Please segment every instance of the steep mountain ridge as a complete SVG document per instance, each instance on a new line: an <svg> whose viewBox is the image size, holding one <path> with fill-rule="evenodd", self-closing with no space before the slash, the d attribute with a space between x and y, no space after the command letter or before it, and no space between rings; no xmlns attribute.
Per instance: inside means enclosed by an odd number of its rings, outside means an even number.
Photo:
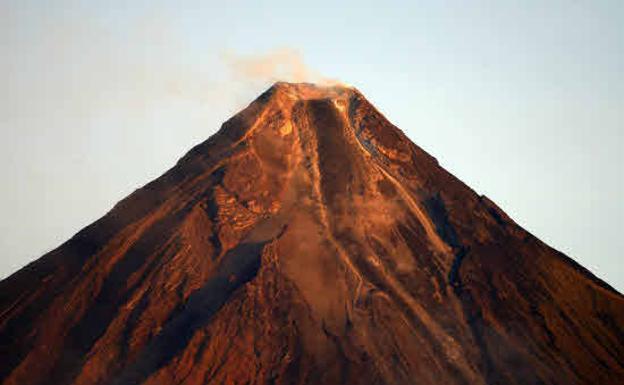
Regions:
<svg viewBox="0 0 624 385"><path fill-rule="evenodd" d="M190 151L167 173L124 199L102 218L56 249L0 283L0 380L4 384L561 384L619 384L624 376L624 298L589 272L522 229L488 198L480 196L439 166L436 160L411 142L352 87L277 83L224 125L219 132Z"/></svg>

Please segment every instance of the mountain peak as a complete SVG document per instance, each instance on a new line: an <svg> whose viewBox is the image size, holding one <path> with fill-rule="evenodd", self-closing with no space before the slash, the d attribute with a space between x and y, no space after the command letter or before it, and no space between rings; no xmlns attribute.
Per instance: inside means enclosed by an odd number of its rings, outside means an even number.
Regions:
<svg viewBox="0 0 624 385"><path fill-rule="evenodd" d="M277 81L269 89L279 93L283 93L292 98L305 100L314 99L330 99L342 97L355 93L359 93L355 88L345 84L336 82L332 82L327 84L320 84L304 82L294 83L281 81Z"/></svg>
<svg viewBox="0 0 624 385"><path fill-rule="evenodd" d="M354 96L362 96L356 88L345 85L339 84L290 83L281 81L273 84L259 99L269 96L269 99L273 99L283 107L290 108L294 107L297 103L313 101L330 101L339 106L345 106Z"/></svg>

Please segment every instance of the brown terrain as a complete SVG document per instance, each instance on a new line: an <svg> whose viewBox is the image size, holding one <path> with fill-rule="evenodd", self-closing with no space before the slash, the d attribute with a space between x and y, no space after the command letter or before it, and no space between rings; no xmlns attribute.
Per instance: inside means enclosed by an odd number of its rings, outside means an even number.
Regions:
<svg viewBox="0 0 624 385"><path fill-rule="evenodd" d="M516 224L488 198L480 196L443 168L388 121L354 88L277 83L159 178L122 200L107 214L56 249L0 282L0 383L8 385L263 384L624 384L624 297L569 258L546 245Z"/></svg>

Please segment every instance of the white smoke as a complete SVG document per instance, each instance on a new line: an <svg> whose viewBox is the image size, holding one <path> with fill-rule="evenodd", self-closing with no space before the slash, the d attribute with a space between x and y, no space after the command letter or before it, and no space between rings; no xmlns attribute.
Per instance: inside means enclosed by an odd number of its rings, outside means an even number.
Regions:
<svg viewBox="0 0 624 385"><path fill-rule="evenodd" d="M274 49L263 54L249 55L240 55L229 51L224 53L223 58L225 63L234 79L235 80L255 84L259 83L264 84L273 83L278 81L315 83L323 85L330 85L343 84L340 81L323 76L320 72L312 68L306 64L300 51L292 48L285 47Z"/></svg>

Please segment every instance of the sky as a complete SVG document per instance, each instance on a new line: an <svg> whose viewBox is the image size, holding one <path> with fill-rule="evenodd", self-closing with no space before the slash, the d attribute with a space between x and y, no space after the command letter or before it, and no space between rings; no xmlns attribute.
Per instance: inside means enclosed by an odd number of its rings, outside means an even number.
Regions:
<svg viewBox="0 0 624 385"><path fill-rule="evenodd" d="M624 293L624 265L620 242L624 235L624 13L623 1L321 1L62 1L0 0L0 277L4 277L54 248L108 211L119 200L169 169L185 152L217 131L221 124L277 80L291 81L337 79L357 87L386 117L466 184L493 200L519 224L551 246L567 254Z"/></svg>

